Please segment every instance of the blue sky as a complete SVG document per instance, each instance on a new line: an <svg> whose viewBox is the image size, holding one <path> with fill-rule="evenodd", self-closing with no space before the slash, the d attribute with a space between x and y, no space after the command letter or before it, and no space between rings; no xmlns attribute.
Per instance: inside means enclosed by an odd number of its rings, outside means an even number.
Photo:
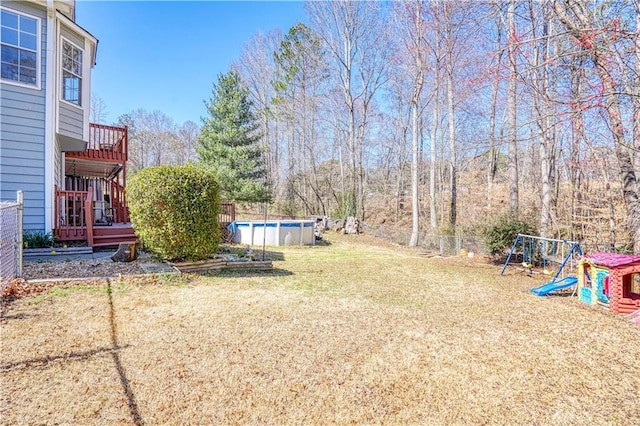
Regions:
<svg viewBox="0 0 640 426"><path fill-rule="evenodd" d="M107 123L114 122L119 115L140 108L162 111L180 124L190 119L200 125L200 118L206 113L203 101L210 98L212 86L219 74L227 71L232 61L238 58L246 42L258 31L266 32L278 28L285 32L296 23L305 20L302 2L238 2L204 1L195 2L179 1L83 1L76 2L76 22L99 39L97 63L92 73L92 92L102 98L107 108Z"/></svg>

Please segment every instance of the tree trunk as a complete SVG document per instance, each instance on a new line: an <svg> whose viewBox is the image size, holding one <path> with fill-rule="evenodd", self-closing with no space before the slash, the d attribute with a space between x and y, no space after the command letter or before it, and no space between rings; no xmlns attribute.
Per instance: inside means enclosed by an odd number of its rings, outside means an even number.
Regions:
<svg viewBox="0 0 640 426"><path fill-rule="evenodd" d="M363 222L365 218L365 176L363 152L364 152L365 124L367 122L368 108L366 100L363 109L363 118L358 128L357 147L357 183L356 181L357 193L356 216Z"/></svg>
<svg viewBox="0 0 640 426"><path fill-rule="evenodd" d="M581 78L578 71L582 66L582 59L577 57L572 61L571 90L571 99L572 119L571 126L572 138L570 158L571 200L571 220L570 227L572 240L582 239L584 236L582 232L578 235L575 234L575 228L577 224L578 217L583 216L582 208L581 175L582 177L581 160L580 155L583 143L587 141L584 129L584 118L580 100L582 99Z"/></svg>
<svg viewBox="0 0 640 426"><path fill-rule="evenodd" d="M610 71L609 52L609 46L594 42L584 43L592 38L595 26L582 5L572 0L565 0L565 2L557 2L553 4L555 12L562 23L575 39L586 48L585 52L589 55L594 64L596 72L602 84L602 93L605 111L606 111L614 144L614 148L620 170L620 174L627 215L627 222L632 235L634 252L640 253L640 202L638 196L638 188L633 159L625 139L625 132L621 112L617 85ZM575 16L573 20L569 15L569 10Z"/></svg>
<svg viewBox="0 0 640 426"><path fill-rule="evenodd" d="M436 183L437 159L437 146L436 141L438 134L439 123L440 119L439 114L440 68L439 54L440 46L440 42L436 39L436 46L434 70L433 100L432 101L433 109L432 124L430 134L430 161L429 184L429 196L430 226L431 230L434 234L437 229L437 211L436 202L437 198Z"/></svg>
<svg viewBox="0 0 640 426"><path fill-rule="evenodd" d="M489 162L487 169L487 211L490 212L492 204L493 188L494 181L497 169L497 159L498 151L496 148L496 139L495 135L496 129L497 100L500 87L500 70L502 63L502 53L503 53L501 40L502 32L501 18L496 15L496 32L497 30L496 47L497 57L494 72L489 122L489 148L488 152ZM494 8L498 11L498 5L496 1Z"/></svg>
<svg viewBox="0 0 640 426"><path fill-rule="evenodd" d="M422 83L417 81L414 90L414 96L412 102L412 164L411 168L412 178L412 231L409 246L413 247L417 246L419 237L419 168L420 154L419 149L418 126L419 121L418 118L419 113L418 98L420 94ZM417 79L421 79L420 75Z"/></svg>
<svg viewBox="0 0 640 426"><path fill-rule="evenodd" d="M517 35L515 21L515 12L516 0L509 0L507 15L508 27L508 38L507 36L509 67L508 98L507 106L509 123L508 138L508 170L509 192L509 202L511 214L517 218L519 213L519 194L518 190L519 180L518 170L517 123L517 113L516 109L517 101L517 77L516 54L516 39Z"/></svg>
<svg viewBox="0 0 640 426"><path fill-rule="evenodd" d="M635 49L635 79L630 85L632 90L630 92L633 96L632 104L633 124L633 145L635 148L634 165L635 171L640 171L640 0L636 0L635 5L636 20ZM636 249L640 250L640 246Z"/></svg>
<svg viewBox="0 0 640 426"><path fill-rule="evenodd" d="M624 135L624 131L619 104L619 100L616 94L616 85L608 71L602 63L605 59L596 54L594 60L599 75L604 87L606 108L611 125L611 130L615 143L615 151L619 166L624 198L627 212L627 219L629 228L632 233L634 252L640 253L640 204L638 196L638 186L632 157L626 143Z"/></svg>
<svg viewBox="0 0 640 426"><path fill-rule="evenodd" d="M422 22L422 6L420 2L415 3L416 8L413 16L414 20L416 37L413 41L415 52L413 52L413 57L415 69L415 75L412 100L411 104L412 114L412 165L411 169L412 173L412 231L409 246L414 247L418 245L419 237L419 166L421 162L421 153L419 141L420 128L419 127L419 120L420 100L424 83L424 70L422 46L423 33Z"/></svg>
<svg viewBox="0 0 640 426"><path fill-rule="evenodd" d="M608 213L609 235L609 245L608 249L615 252L616 240L615 212L613 200L613 196L611 188L611 184L608 161L604 160L603 174L605 178L605 184Z"/></svg>
<svg viewBox="0 0 640 426"><path fill-rule="evenodd" d="M456 154L455 131L454 113L453 68L453 62L452 53L450 49L450 55L448 67L449 67L447 78L447 100L448 118L449 138L450 160L450 187L451 195L450 204L449 227L452 232L456 229L457 215L457 169Z"/></svg>
<svg viewBox="0 0 640 426"><path fill-rule="evenodd" d="M555 160L553 147L554 143L551 120L550 91L550 65L548 61L549 55L549 22L544 12L536 8L531 0L529 2L531 25L531 32L534 39L539 37L541 41L534 44L534 58L533 83L535 90L533 101L537 120L539 147L541 195L540 226L539 232L541 236L548 237L552 219L554 180L554 164ZM542 23L542 33L538 35L538 23ZM542 14L542 18L535 12Z"/></svg>

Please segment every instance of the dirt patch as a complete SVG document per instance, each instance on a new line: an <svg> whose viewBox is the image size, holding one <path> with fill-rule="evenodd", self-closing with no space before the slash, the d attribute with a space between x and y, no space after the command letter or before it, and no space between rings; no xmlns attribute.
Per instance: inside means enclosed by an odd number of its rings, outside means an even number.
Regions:
<svg viewBox="0 0 640 426"><path fill-rule="evenodd" d="M64 261L47 261L27 263L23 265L23 278L30 280L39 280L69 278L102 277L116 277L120 275L129 275L144 274L149 272L150 265L161 264L160 262L153 262L148 257L144 258L140 258L132 262L114 262L109 257L97 259Z"/></svg>

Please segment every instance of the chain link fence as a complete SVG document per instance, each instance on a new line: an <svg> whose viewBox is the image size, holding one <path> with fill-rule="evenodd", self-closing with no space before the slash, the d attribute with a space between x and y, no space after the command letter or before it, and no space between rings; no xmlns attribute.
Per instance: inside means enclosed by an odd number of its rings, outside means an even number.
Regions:
<svg viewBox="0 0 640 426"><path fill-rule="evenodd" d="M389 226L381 225L377 227L372 227L366 223L361 224L363 233L374 236L400 245L408 245L410 240L411 232L405 229L401 228L397 228Z"/></svg>
<svg viewBox="0 0 640 426"><path fill-rule="evenodd" d="M18 195L18 202L0 202L0 292L3 292L13 279L21 275L22 257L21 245L22 243L22 214L21 194Z"/></svg>
<svg viewBox="0 0 640 426"><path fill-rule="evenodd" d="M458 256L463 249L470 253L481 254L487 254L488 252L482 238L477 236L453 235L443 235L421 234L419 237L418 245L428 252L437 253L442 256ZM363 232L395 243L406 246L410 243L411 231L407 229L391 227L382 225L375 228L364 223Z"/></svg>
<svg viewBox="0 0 640 426"><path fill-rule="evenodd" d="M463 250L468 253L485 254L489 253L481 237L460 235L453 236L449 235L425 235L419 245L425 248L426 251L438 253L442 256L459 256Z"/></svg>

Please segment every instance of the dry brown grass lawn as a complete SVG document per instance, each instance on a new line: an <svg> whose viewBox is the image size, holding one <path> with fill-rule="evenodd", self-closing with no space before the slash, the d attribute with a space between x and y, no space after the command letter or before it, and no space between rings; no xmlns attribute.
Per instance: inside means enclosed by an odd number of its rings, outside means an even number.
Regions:
<svg viewBox="0 0 640 426"><path fill-rule="evenodd" d="M603 310L587 307L567 297L538 298L525 292L538 282L519 274L499 277L499 268L475 260L425 258L408 249L376 244L366 237L330 236L330 246L282 249L284 261L275 261L275 273L234 274L145 284L124 279L54 290L11 303L2 316L0 369L1 391L0 423L7 424L559 424L640 424L640 328Z"/></svg>

